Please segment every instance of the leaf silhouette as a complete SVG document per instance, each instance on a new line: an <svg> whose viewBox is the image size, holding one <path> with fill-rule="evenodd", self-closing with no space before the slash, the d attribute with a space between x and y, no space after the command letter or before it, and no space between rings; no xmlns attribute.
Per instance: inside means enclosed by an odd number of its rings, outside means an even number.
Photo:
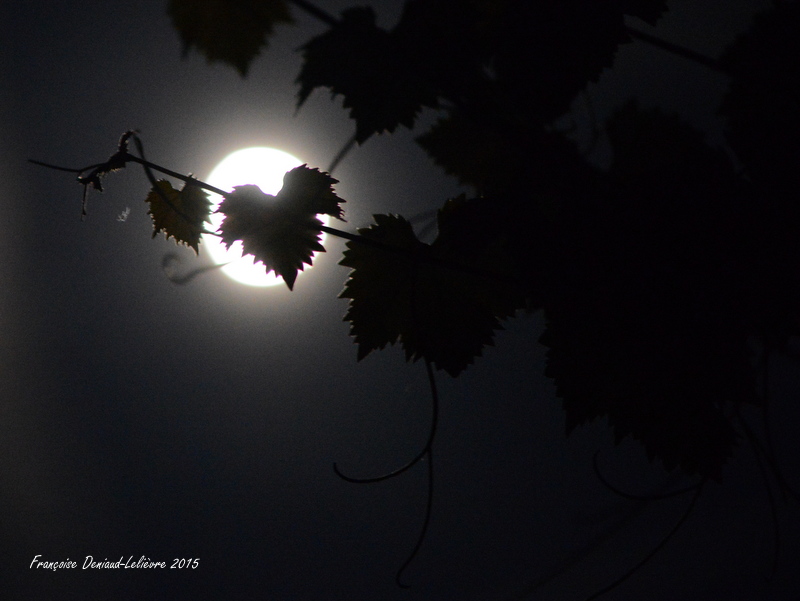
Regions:
<svg viewBox="0 0 800 601"><path fill-rule="evenodd" d="M456 296L463 293L470 302L501 320L512 317L520 308L531 308L526 279L531 275L524 263L528 258L517 255L518 246L514 242L518 235L517 229L511 222L500 201L483 197L468 198L463 194L456 198L449 199L439 211L437 217L438 235L431 245L435 258L447 269L458 272L459 286L465 286L464 290L455 292ZM528 236L533 233L529 228L523 228Z"/></svg>
<svg viewBox="0 0 800 601"><path fill-rule="evenodd" d="M388 344L394 344L407 329L413 318L409 301L409 291L413 288L415 277L414 258L425 252L425 245L417 239L409 222L399 216L389 215L374 215L375 225L357 230L359 235L396 251L374 248L358 244L348 244L340 264L354 270L351 274L340 297L351 298L348 311L344 319L351 322L350 332L358 346L358 360L365 358L371 351L384 348Z"/></svg>
<svg viewBox="0 0 800 601"><path fill-rule="evenodd" d="M149 205L148 214L152 216L154 230L153 237L163 230L167 238L173 237L177 243L182 243L194 249L198 254L198 246L204 229L204 223L209 221L211 203L208 196L202 188L189 182L185 184L180 191L174 189L168 180L158 180L147 196L146 201Z"/></svg>
<svg viewBox="0 0 800 601"><path fill-rule="evenodd" d="M438 107L441 100L471 112L493 111L523 115L542 124L564 114L576 94L613 62L617 46L630 40L624 26L623 8L614 3L573 0L568 2L515 0L497 3L455 0L408 0L397 25L389 32L376 26L374 10L366 6L343 11L341 19L326 32L312 39L302 48L304 63L299 76L298 105L302 105L316 87L329 87L333 95L344 95L344 104L356 122L356 137L359 144L374 133L393 132L399 124L411 128L422 107ZM653 20L662 3L654 0L628 0L626 9Z"/></svg>
<svg viewBox="0 0 800 601"><path fill-rule="evenodd" d="M350 109L351 116L356 122L356 138L360 144L374 133L393 132L399 124L411 128L422 105L436 106L436 94L421 87L413 65L408 62L396 40L390 33L376 26L374 11L368 7L358 7L343 11L341 20L328 31L312 39L302 47L304 63L297 80L300 85L298 96L298 106L302 105L315 87L329 87L333 95L344 95L344 107Z"/></svg>
<svg viewBox="0 0 800 601"><path fill-rule="evenodd" d="M277 24L293 22L284 0L169 0L168 13L183 42L185 55L191 47L196 47L210 62L219 61L232 65L244 77L252 61L266 45L266 40Z"/></svg>
<svg viewBox="0 0 800 601"><path fill-rule="evenodd" d="M344 222L343 211L340 205L346 201L338 197L332 188L338 181L325 172L321 172L316 168L310 168L305 164L292 169L286 173L283 180L283 185L276 198L278 202L292 208L295 212L311 214L326 214Z"/></svg>
<svg viewBox="0 0 800 601"><path fill-rule="evenodd" d="M360 236L381 246L349 242L340 264L353 269L340 297L351 299L345 319L351 323L351 332L358 346L358 360L362 359L372 351L400 341L408 361L424 358L454 377L471 364L486 345L492 345L495 330L502 328L499 321L512 315L515 309L513 298L519 302L520 297L508 292L511 287L502 275L482 269L485 264L494 264L491 249L485 248L471 254L462 252L464 245L447 235L441 236L430 246L417 239L408 221L399 216L375 215L375 224L359 231ZM446 224L459 209L448 206L440 215L440 224Z"/></svg>
<svg viewBox="0 0 800 601"><path fill-rule="evenodd" d="M338 181L322 172L303 165L288 172L284 177L284 185L276 196L266 194L254 185L235 186L233 191L225 196L217 211L225 215L220 227L222 241L229 247L237 240L242 241L244 253L252 255L265 265L267 272L272 271L283 278L288 287L292 289L298 272L303 270L305 264L312 265L313 252L325 252L319 241L323 224L315 215L326 214L341 219L342 211L338 204L344 201L336 196L331 187Z"/></svg>
<svg viewBox="0 0 800 601"><path fill-rule="evenodd" d="M656 111L641 111L633 102L620 109L606 126L614 157L609 173L609 196L585 214L584 223L557 253L570 259L562 267L572 293L548 298L545 307L548 326L540 341L549 347L546 374L553 378L565 409L567 431L598 417L607 417L618 441L629 435L641 442L651 459L659 458L668 470L679 466L687 472L717 478L737 439L726 412L727 407L758 403L747 335L756 333L759 306L750 287L751 275L760 269L751 264L743 224L747 223L752 200L725 154L708 146L700 133L673 116Z"/></svg>

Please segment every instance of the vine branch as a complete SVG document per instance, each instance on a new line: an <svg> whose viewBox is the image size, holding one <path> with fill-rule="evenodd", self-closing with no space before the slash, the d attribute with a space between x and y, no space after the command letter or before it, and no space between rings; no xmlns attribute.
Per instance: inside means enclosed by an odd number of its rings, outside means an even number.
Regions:
<svg viewBox="0 0 800 601"><path fill-rule="evenodd" d="M56 165L33 159L27 159L31 163L51 169L78 174L78 182L84 186L82 209L82 219L86 214L88 186L102 192L101 178L108 173L124 168L128 162L136 163L142 166L150 182L159 194L152 171L155 171L222 196L230 195L229 192L198 179L175 171L145 159L143 155L141 142L135 132L129 131L122 136L118 150L107 161L76 169ZM519 284L516 278L488 271L464 264L427 255L424 260L442 267L505 284ZM319 230L330 235L404 257L408 256L407 251L373 239L325 225L321 225ZM332 163L333 168L351 150L355 142L354 136L346 143ZM138 156L129 152L127 145L132 136L142 156ZM204 230L203 233L219 236L217 233ZM171 206L168 199L161 197ZM82 175L88 171L88 175Z"/></svg>

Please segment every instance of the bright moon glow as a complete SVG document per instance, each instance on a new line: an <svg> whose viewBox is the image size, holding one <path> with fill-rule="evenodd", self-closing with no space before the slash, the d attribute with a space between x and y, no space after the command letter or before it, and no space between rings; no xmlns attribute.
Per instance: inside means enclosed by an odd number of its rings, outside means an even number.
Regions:
<svg viewBox="0 0 800 601"><path fill-rule="evenodd" d="M234 186L250 184L257 185L264 193L275 195L281 189L286 172L304 163L292 155L277 149L265 147L250 147L233 152L217 165L208 177L207 183L226 191L232 191ZM271 270L268 274L262 262L255 262L252 255L242 256L242 244L237 240L228 250L217 236L203 235L203 241L206 249L214 262L218 264L229 263L220 269L235 281L246 285L263 287L283 284L283 279L277 276ZM213 203L210 230L217 231L225 216L215 212L222 199L220 195L210 194L210 199ZM328 223L321 214L322 223Z"/></svg>

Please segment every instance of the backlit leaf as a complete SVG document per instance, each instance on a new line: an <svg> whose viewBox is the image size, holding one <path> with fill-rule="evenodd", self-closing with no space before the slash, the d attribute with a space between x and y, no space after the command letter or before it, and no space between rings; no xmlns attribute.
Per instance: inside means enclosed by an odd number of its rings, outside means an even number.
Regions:
<svg viewBox="0 0 800 601"><path fill-rule="evenodd" d="M174 189L169 181L159 180L147 196L146 201L149 205L148 213L152 217L154 229L153 237L162 230L167 238L173 237L177 243L182 243L194 249L197 254L201 236L205 228L204 223L209 221L209 216L211 204L205 191L200 187L189 182L179 191Z"/></svg>
<svg viewBox="0 0 800 601"><path fill-rule="evenodd" d="M283 278L288 287L292 290L298 271L303 271L305 263L311 266L314 252L325 252L320 242L322 221L317 218L317 214L327 214L341 219L342 212L338 204L344 201L336 196L331 187L338 182L327 174L303 165L292 170L284 176L284 185L277 195L266 194L254 185L235 186L233 191L225 196L217 211L225 215L220 227L222 241L229 247L238 239L242 242L244 253L252 255L264 264L267 272L272 271Z"/></svg>
<svg viewBox="0 0 800 601"><path fill-rule="evenodd" d="M168 9L173 25L180 35L184 46L184 53L195 46L210 62L222 61L236 68L241 75L245 76L252 61L266 45L267 38L277 24L293 22L284 0L170 0Z"/></svg>
<svg viewBox="0 0 800 601"><path fill-rule="evenodd" d="M327 173L314 168L309 168L304 164L287 172L283 180L283 185L277 196L278 202L291 207L294 211L311 214L325 214L343 221L343 211L339 204L346 202L335 194L332 186L339 182Z"/></svg>

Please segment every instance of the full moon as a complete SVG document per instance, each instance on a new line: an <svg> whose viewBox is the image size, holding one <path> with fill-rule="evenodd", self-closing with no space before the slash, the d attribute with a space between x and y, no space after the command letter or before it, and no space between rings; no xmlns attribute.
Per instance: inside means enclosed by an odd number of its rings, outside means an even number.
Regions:
<svg viewBox="0 0 800 601"><path fill-rule="evenodd" d="M304 163L289 153L274 148L264 147L250 147L233 152L226 157L211 171L206 182L225 191L232 191L234 186L252 184L258 186L264 193L275 195L282 188L284 173ZM283 279L277 276L271 271L267 274L266 267L260 262L255 263L252 255L242 255L242 244L238 240L228 250L218 237L206 234L203 238L203 244L214 262L220 265L225 264L221 269L227 276L240 283L250 286L264 287L283 284ZM215 212L223 198L216 194L210 194L210 199L213 203L210 230L216 231L225 217Z"/></svg>

